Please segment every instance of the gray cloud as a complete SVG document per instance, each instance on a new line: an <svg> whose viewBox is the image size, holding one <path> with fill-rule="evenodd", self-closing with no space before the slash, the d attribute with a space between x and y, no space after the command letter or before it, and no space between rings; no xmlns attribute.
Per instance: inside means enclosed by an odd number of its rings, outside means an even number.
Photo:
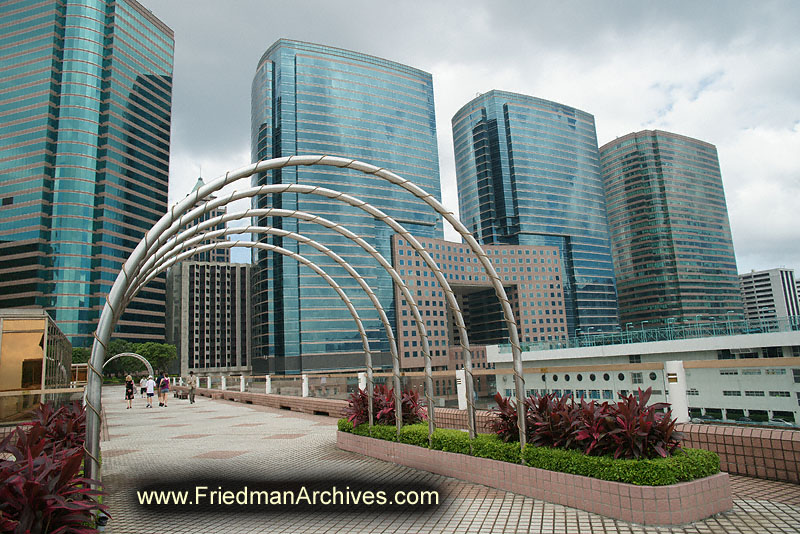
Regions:
<svg viewBox="0 0 800 534"><path fill-rule="evenodd" d="M171 175L171 200L189 192L201 167L206 178L249 163L250 85L258 60L269 45L281 37L311 41L369 53L430 71L434 78L444 203L457 210L450 122L453 113L477 93L496 88L529 94L575 106L596 115L599 144L638 129L661 128L714 143L718 147L740 271L783 265L800 267L800 231L794 219L800 169L800 94L796 89L800 73L800 4L790 1L558 2L470 2L278 1L140 0L176 32Z"/></svg>

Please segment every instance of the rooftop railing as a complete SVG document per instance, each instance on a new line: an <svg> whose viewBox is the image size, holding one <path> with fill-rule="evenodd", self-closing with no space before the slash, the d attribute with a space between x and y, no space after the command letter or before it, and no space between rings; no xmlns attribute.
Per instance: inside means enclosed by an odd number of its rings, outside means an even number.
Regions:
<svg viewBox="0 0 800 534"><path fill-rule="evenodd" d="M800 331L800 315L777 319L771 318L752 320L734 319L730 317L712 317L697 315L694 321L683 322L667 319L667 325L655 328L646 327L647 320L636 324L627 322L625 327L613 332L578 331L576 336L563 340L521 343L522 352L624 344L665 341L735 335ZM500 353L511 353L510 344L504 344L500 346Z"/></svg>

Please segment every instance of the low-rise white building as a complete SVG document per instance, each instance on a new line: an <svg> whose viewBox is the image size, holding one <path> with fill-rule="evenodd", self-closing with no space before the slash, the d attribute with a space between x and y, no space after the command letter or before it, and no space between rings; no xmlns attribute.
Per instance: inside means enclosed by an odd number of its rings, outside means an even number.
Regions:
<svg viewBox="0 0 800 534"><path fill-rule="evenodd" d="M553 392L604 401L617 399L619 395L653 387L653 402L669 402L677 406L685 402L692 417L706 416L711 418L735 421L746 417L756 421L783 420L796 425L800 422L800 330L788 330L768 333L725 335L683 339L527 351L522 353L526 394ZM514 396L511 352L509 346L487 346L487 362L495 365L497 390L504 396ZM685 399L671 399L667 362L678 362L685 375Z"/></svg>

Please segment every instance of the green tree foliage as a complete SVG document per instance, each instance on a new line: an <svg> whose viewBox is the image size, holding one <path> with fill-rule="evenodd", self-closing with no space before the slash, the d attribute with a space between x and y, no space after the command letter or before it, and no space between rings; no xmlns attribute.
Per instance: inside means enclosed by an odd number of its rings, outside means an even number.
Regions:
<svg viewBox="0 0 800 534"><path fill-rule="evenodd" d="M126 340L114 339L109 343L106 360L118 354L129 352L139 354L149 361L155 372L166 368L169 362L177 357L177 350L174 345L151 342L141 343L132 343ZM133 374L146 371L146 366L139 359L132 357L123 357L110 362L104 369L104 374L123 376L129 373ZM88 361L90 353L90 349L73 349L73 363L78 363ZM86 351L85 360L75 360L76 351ZM84 357L82 352L80 357Z"/></svg>
<svg viewBox="0 0 800 534"><path fill-rule="evenodd" d="M91 354L91 350L87 348L77 348L73 348L72 357L72 364L80 363L84 363L88 362Z"/></svg>
<svg viewBox="0 0 800 534"><path fill-rule="evenodd" d="M151 364L155 370L165 370L169 362L177 357L177 350L174 345L151 342L147 342L135 345L135 352L146 358Z"/></svg>

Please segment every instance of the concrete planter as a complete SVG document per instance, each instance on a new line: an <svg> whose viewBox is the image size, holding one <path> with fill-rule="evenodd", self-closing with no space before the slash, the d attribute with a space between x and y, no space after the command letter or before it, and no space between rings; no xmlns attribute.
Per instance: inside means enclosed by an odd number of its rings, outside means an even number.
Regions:
<svg viewBox="0 0 800 534"><path fill-rule="evenodd" d="M337 432L337 445L340 449L462 480L495 488L558 504L580 509L616 519L648 525L676 525L700 520L733 508L728 473L721 473L705 478L668 486L639 486L616 482L610 482L572 474L554 472L506 462L428 449L423 447L375 439L342 432Z"/></svg>

